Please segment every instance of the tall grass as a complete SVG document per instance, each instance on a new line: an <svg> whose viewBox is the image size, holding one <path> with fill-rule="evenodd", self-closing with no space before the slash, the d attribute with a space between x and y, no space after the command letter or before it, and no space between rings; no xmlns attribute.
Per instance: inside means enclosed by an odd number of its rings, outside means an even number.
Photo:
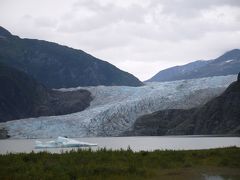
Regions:
<svg viewBox="0 0 240 180"><path fill-rule="evenodd" d="M158 150L153 152L148 152L144 151L138 152L134 152L130 149L126 150L110 150L102 149L97 151L85 150L81 150L65 152L61 154L52 154L45 152L34 153L34 152L27 154L24 153L0 155L0 179L150 179L165 176L168 171L174 172L176 175L176 170L180 170L182 173L194 169L218 168L233 169L237 178L240 177L240 172L238 175L237 170L240 170L240 148L234 147L227 148L206 150L173 151L162 151Z"/></svg>

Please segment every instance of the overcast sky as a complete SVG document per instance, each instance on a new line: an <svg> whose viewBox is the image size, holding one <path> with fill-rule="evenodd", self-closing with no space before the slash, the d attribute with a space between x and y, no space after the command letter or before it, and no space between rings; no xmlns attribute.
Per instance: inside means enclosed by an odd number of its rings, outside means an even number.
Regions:
<svg viewBox="0 0 240 180"><path fill-rule="evenodd" d="M0 25L6 28L13 33L21 37L41 39L55 42L75 48L80 49L96 57L107 61L126 71L130 72L142 80L146 80L161 70L171 66L180 65L199 59L212 59L231 49L240 48L240 0L0 0Z"/></svg>

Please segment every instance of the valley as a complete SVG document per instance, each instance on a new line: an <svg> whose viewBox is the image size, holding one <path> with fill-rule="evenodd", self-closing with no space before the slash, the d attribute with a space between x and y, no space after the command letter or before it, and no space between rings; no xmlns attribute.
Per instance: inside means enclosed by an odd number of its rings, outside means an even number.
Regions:
<svg viewBox="0 0 240 180"><path fill-rule="evenodd" d="M8 134L13 138L50 138L59 136L59 135L71 137L102 136L118 136L131 128L137 118L142 115L165 109L187 109L202 105L211 99L221 94L227 87L231 83L236 80L236 75L232 75L228 76L222 76L207 78L159 83L148 83L144 86L138 87L116 86L107 86L83 87L91 93L93 98L89 107L84 111L71 114L58 116L49 116L16 120L7 122L1 125L8 131ZM66 92L84 89L80 86L79 88L59 89L59 91Z"/></svg>
<svg viewBox="0 0 240 180"><path fill-rule="evenodd" d="M240 180L240 0L203 0L124 0L69 0L43 0L39 1L25 0L0 0L0 180L16 179L23 180L27 179L94 180L142 180Z"/></svg>

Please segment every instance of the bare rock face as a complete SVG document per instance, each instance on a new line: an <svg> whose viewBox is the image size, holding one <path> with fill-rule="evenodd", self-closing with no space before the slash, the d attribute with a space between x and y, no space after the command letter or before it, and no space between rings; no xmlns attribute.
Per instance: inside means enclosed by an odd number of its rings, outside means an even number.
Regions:
<svg viewBox="0 0 240 180"><path fill-rule="evenodd" d="M238 76L238 81L234 82L219 96L211 100L204 105L198 108L188 109L187 110L181 109L174 109L158 111L141 117L137 119L133 126L133 130L129 132L126 132L126 135L177 135L210 134L240 134L240 87L239 74Z"/></svg>
<svg viewBox="0 0 240 180"><path fill-rule="evenodd" d="M6 139L10 137L8 134L7 130L3 128L0 127L0 139Z"/></svg>

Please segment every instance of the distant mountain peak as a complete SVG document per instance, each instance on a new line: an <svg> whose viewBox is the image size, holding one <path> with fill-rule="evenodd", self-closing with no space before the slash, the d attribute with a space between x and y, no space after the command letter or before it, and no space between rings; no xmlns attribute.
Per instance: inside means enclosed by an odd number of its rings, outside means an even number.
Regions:
<svg viewBox="0 0 240 180"><path fill-rule="evenodd" d="M0 27L0 35L1 37L5 37L12 36L12 34L7 30L1 26Z"/></svg>
<svg viewBox="0 0 240 180"><path fill-rule="evenodd" d="M227 52L225 53L240 53L240 49L233 49Z"/></svg>
<svg viewBox="0 0 240 180"><path fill-rule="evenodd" d="M65 88L83 86L96 86L100 85L113 86L143 86L142 82L130 73L120 70L115 66L105 61L99 59L88 54L81 50L74 49L69 47L46 41L33 39L22 39L17 36L13 35L4 28L0 27L0 62L24 72L33 77L38 81L49 88Z"/></svg>
<svg viewBox="0 0 240 180"><path fill-rule="evenodd" d="M189 79L193 79L205 77L219 76L223 76L227 75L236 74L239 72L240 66L240 49L235 49L228 51L222 55L215 59L202 61L195 61L181 66L177 66L162 70L155 75L150 79L147 81L157 81L161 82L166 81L171 81Z"/></svg>
<svg viewBox="0 0 240 180"><path fill-rule="evenodd" d="M229 60L236 59L240 58L240 49L235 49L228 51L216 59L219 59L220 61L223 60Z"/></svg>

